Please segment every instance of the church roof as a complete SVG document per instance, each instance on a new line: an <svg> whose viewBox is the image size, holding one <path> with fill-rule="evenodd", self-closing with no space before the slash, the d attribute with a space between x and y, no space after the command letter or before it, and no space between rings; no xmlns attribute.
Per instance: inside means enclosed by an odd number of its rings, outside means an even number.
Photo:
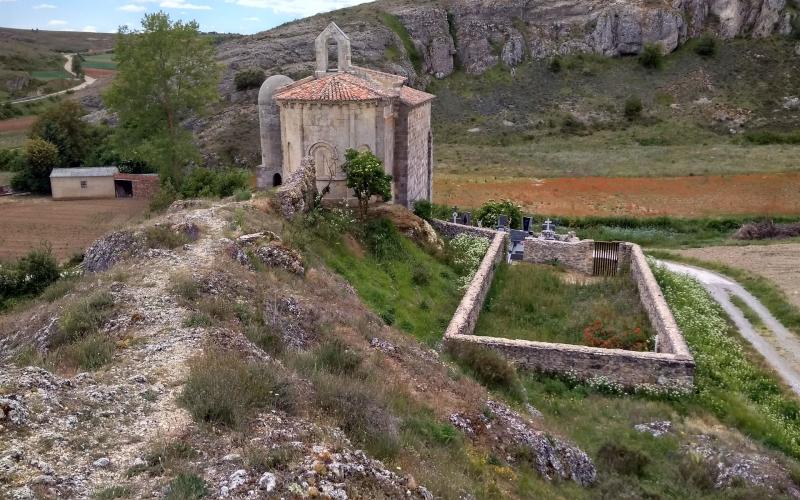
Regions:
<svg viewBox="0 0 800 500"><path fill-rule="evenodd" d="M296 101L323 101L330 102L353 101L369 101L394 97L391 93L366 80L347 73L332 73L325 76L292 86L278 92L275 96L275 100Z"/></svg>
<svg viewBox="0 0 800 500"><path fill-rule="evenodd" d="M434 95L418 90L408 86L403 86L400 90L399 98L405 104L413 107L422 104L435 98Z"/></svg>

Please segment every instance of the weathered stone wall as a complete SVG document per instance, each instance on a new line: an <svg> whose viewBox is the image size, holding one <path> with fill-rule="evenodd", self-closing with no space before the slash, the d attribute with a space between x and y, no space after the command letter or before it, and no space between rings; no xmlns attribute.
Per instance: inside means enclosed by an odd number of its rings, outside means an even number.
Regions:
<svg viewBox="0 0 800 500"><path fill-rule="evenodd" d="M531 238L524 241L523 261L532 263L545 264L556 262L569 269L591 275L593 271L593 260L594 240L584 240L577 242L565 242L535 238Z"/></svg>
<svg viewBox="0 0 800 500"><path fill-rule="evenodd" d="M430 223L436 231L446 238L451 239L462 233L466 233L492 240L496 237L497 231L485 228L470 226L448 222L436 219L432 219Z"/></svg>
<svg viewBox="0 0 800 500"><path fill-rule="evenodd" d="M692 359L691 354L671 311L639 245L630 245L630 274L637 286L641 302L657 334L656 343L656 352L673 354L677 356Z"/></svg>
<svg viewBox="0 0 800 500"><path fill-rule="evenodd" d="M445 333L445 343L452 338L465 337L468 339L481 338L472 336L487 294L491 286L497 265L504 259L506 254L507 234L502 232L495 232L489 247L470 285L466 291Z"/></svg>
<svg viewBox="0 0 800 500"><path fill-rule="evenodd" d="M431 135L431 107L430 102L411 109L408 116L408 133L407 146L408 150L407 181L407 206L411 206L416 200L425 200L432 201L431 194L431 177L432 161L429 143Z"/></svg>

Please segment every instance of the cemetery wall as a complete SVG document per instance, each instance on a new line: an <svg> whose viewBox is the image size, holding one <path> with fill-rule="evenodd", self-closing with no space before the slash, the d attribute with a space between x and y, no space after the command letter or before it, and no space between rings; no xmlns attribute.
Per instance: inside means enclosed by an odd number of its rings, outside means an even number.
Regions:
<svg viewBox="0 0 800 500"><path fill-rule="evenodd" d="M656 352L641 352L499 338L474 336L474 330L488 292L491 286L497 264L505 257L506 233L433 220L433 227L450 238L465 231L483 236L492 235L492 242L481 264L445 332L444 344L469 343L482 346L500 353L521 369L568 376L584 380L603 380L631 389L646 387L662 390L689 390L693 384L695 364L681 333L639 246L623 242L620 251L620 266L624 269L629 268L631 277L636 282L643 305L657 333ZM592 255L592 247L573 244L569 247L562 241L559 248L574 248L576 255ZM583 262L583 257L576 257L576 262ZM591 274L591 260L587 272ZM550 251L549 246L542 246L546 251ZM562 254L560 261L566 265Z"/></svg>
<svg viewBox="0 0 800 500"><path fill-rule="evenodd" d="M523 241L523 261L540 264L551 264L555 262L569 269L588 274L593 274L593 260L594 240L584 240L576 242L566 242L534 238Z"/></svg>
<svg viewBox="0 0 800 500"><path fill-rule="evenodd" d="M451 239L462 233L466 233L492 240L494 239L498 232L487 228L482 228L453 223L435 219L431 219L429 222L436 231L443 236L449 239Z"/></svg>

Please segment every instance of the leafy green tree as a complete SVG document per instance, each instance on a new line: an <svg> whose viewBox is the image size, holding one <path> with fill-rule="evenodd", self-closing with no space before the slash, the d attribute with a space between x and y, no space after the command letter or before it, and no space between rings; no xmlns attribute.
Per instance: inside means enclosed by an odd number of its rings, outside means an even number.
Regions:
<svg viewBox="0 0 800 500"><path fill-rule="evenodd" d="M521 207L515 203L509 200L499 200L501 201L490 200L484 204L476 211L475 216L476 220L480 221L483 227L496 227L500 215L508 216L510 227L521 227L522 223L522 214Z"/></svg>
<svg viewBox="0 0 800 500"><path fill-rule="evenodd" d="M392 177L384 172L383 162L370 151L359 152L353 149L348 149L345 154L345 163L341 166L346 175L346 184L348 188L352 189L359 202L361 216L365 221L370 200L376 196L387 202L391 199L391 185Z"/></svg>
<svg viewBox="0 0 800 500"><path fill-rule="evenodd" d="M83 76L83 71L82 67L83 57L79 54L75 54L72 59L71 69L73 73L74 73L79 77Z"/></svg>
<svg viewBox="0 0 800 500"><path fill-rule="evenodd" d="M181 122L193 115L202 114L208 104L216 102L219 98L217 87L221 71L215 60L215 51L210 39L201 36L197 22L172 21L165 12L144 15L141 30L135 31L125 27L120 28L115 49L117 72L111 87L105 96L106 104L119 115L121 123L117 133L122 143L137 156L160 169L163 181L169 178L175 182L180 180L182 167L199 156L191 138L191 134L181 126Z"/></svg>
<svg viewBox="0 0 800 500"><path fill-rule="evenodd" d="M266 76L263 70L255 68L250 68L237 72L234 78L234 82L236 89L240 91L260 87L266 79Z"/></svg>
<svg viewBox="0 0 800 500"><path fill-rule="evenodd" d="M639 63L644 67L650 69L659 69L663 66L664 56L661 44L645 44L642 51L639 55Z"/></svg>
<svg viewBox="0 0 800 500"><path fill-rule="evenodd" d="M13 189L21 191L29 191L40 194L49 194L51 190L49 177L52 169L58 165L59 159L58 150L56 146L40 138L34 138L27 141L25 147L25 167L13 177L11 182Z"/></svg>
<svg viewBox="0 0 800 500"><path fill-rule="evenodd" d="M32 128L30 134L31 138L41 138L57 147L59 158L59 167L67 168L81 166L88 149L90 130L89 125L81 119L85 112L81 105L71 100L65 100L43 113Z"/></svg>

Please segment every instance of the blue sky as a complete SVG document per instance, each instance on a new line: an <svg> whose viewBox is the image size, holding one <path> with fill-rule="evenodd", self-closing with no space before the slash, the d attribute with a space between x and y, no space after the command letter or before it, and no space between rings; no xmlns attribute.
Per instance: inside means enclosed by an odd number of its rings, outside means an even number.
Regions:
<svg viewBox="0 0 800 500"><path fill-rule="evenodd" d="M98 32L115 32L121 24L139 28L139 22L145 12L166 11L174 19L199 21L202 31L232 32L249 34L265 30L287 21L364 2L364 0L0 0L0 26L28 29L59 30Z"/></svg>

